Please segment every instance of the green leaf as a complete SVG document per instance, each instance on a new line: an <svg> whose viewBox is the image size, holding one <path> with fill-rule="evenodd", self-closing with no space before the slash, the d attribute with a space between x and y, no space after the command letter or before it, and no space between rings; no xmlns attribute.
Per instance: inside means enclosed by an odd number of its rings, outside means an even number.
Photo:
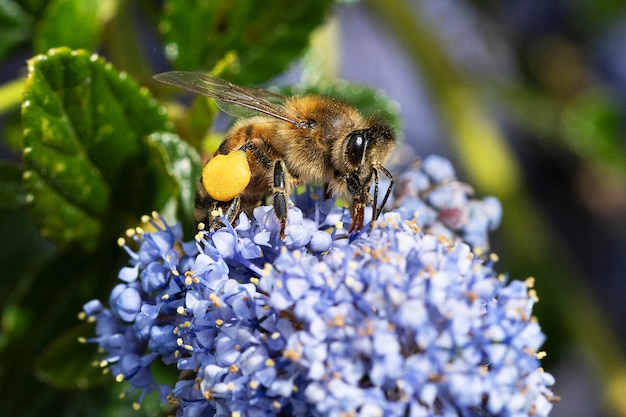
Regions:
<svg viewBox="0 0 626 417"><path fill-rule="evenodd" d="M145 89L141 89L132 81L99 58L82 51L71 51L67 48L58 48L30 60L22 110L24 133L24 181L31 210L42 234L63 245L77 242L89 250L96 247L99 239L112 239L140 215L159 209L169 198L166 185L171 179L164 177L158 161L150 159L149 147L143 139L153 132L166 130L167 122L160 109Z"/></svg>
<svg viewBox="0 0 626 417"><path fill-rule="evenodd" d="M166 38L166 54L178 70L211 70L228 52L235 52L238 60L219 75L232 82L243 84L254 84L265 81L285 70L292 61L303 53L308 43L310 32L322 23L331 4L332 0L303 0L294 2L289 0L270 0L261 2L253 0L206 0L194 2L192 7L186 0L168 0L165 7L166 13L160 27Z"/></svg>
<svg viewBox="0 0 626 417"><path fill-rule="evenodd" d="M15 164L0 162L0 209L16 209L23 205L25 201L25 196L22 184L22 170Z"/></svg>
<svg viewBox="0 0 626 417"><path fill-rule="evenodd" d="M567 7L568 21L571 26L579 35L588 38L595 36L599 33L604 33L608 27L615 25L619 25L625 9L623 0L581 0L571 3L571 7Z"/></svg>
<svg viewBox="0 0 626 417"><path fill-rule="evenodd" d="M192 144L196 149L201 149L202 140L213 125L215 117L218 112L218 107L215 101L203 96L196 96L189 107L187 113L187 127L189 131L189 137L188 142Z"/></svg>
<svg viewBox="0 0 626 417"><path fill-rule="evenodd" d="M69 250L50 258L50 245L43 241L32 228L20 221L20 217L29 218L21 211L6 212L1 213L0 219L7 219L20 226L6 225L5 233L17 229L21 234L11 237L11 245L7 245L5 267L9 276L16 278L7 281L3 288L9 292L3 305L3 327L0 336L0 357L21 359L4 361L0 370L0 384L3 388L3 409L6 415L33 416L49 415L51 409L55 410L54 415L100 415L96 412L89 412L90 407L101 407L102 401L84 403L86 392L65 392L45 384L39 378L51 383L56 371L48 360L45 366L35 358L52 354L57 348L49 349L50 344L60 346L57 338L78 323L76 316L86 301L100 296L110 289L120 266L128 262L128 255L113 242L91 254L81 254L74 250ZM80 369L79 356L86 361L81 369L87 370L91 362L88 358L92 350L78 343L75 337L67 337L66 342L66 364L73 369ZM62 386L70 381L71 375L60 375L54 386ZM23 233L28 232L30 245L24 243ZM93 335L93 331L87 331L81 335ZM73 343L74 352L68 353ZM85 348L89 351L77 352ZM59 352L56 357L62 360ZM34 398L32 392L38 392ZM75 413L69 412L74 407ZM10 237L6 233L0 235Z"/></svg>
<svg viewBox="0 0 626 417"><path fill-rule="evenodd" d="M588 160L599 166L613 166L622 171L626 172L626 149L624 142L622 112L621 104L609 92L595 90L582 93L564 106L561 127L562 138L570 149L580 155L583 159Z"/></svg>
<svg viewBox="0 0 626 417"><path fill-rule="evenodd" d="M20 154L23 150L23 132L19 104L21 104L23 87L18 102L17 108L1 116L4 124L3 129L0 129L0 136L2 141L2 145L11 153L5 153L4 158L9 159L18 159ZM8 156L11 154L16 157Z"/></svg>
<svg viewBox="0 0 626 417"><path fill-rule="evenodd" d="M10 0L0 0L0 60L4 59L8 53L12 51L14 48L30 39L34 20L33 18L20 4Z"/></svg>
<svg viewBox="0 0 626 417"><path fill-rule="evenodd" d="M183 140L176 134L164 132L160 132L150 135L148 143L156 151L163 162L162 166L166 174L171 180L169 185L169 189L172 195L178 196L178 206L179 208L178 219L181 220L183 225L195 225L193 213L196 189L201 173L201 166L200 157L193 147Z"/></svg>
<svg viewBox="0 0 626 417"><path fill-rule="evenodd" d="M99 10L99 0L52 0L48 5L37 31L35 39L35 49L38 53L42 53L53 47L65 46L74 49L82 48L87 49L94 49L102 27L102 23L98 16Z"/></svg>
<svg viewBox="0 0 626 417"><path fill-rule="evenodd" d="M32 16L41 16L49 0L20 0L19 2L22 7L29 12Z"/></svg>
<svg viewBox="0 0 626 417"><path fill-rule="evenodd" d="M20 316L20 314L11 316L8 312L10 303L17 303L22 309L26 309L26 303L21 303L19 297L24 291L24 287L30 285L28 277L46 260L52 255L52 247L40 237L25 208L15 210L0 209L0 238L5 244L0 252L0 262L3 266L3 277L14 277L14 279L0 279L0 302L2 318L2 331L0 335L0 356L3 356L3 352L11 333L21 327L18 320L12 320ZM0 368L0 375L4 372ZM28 327L22 330L27 331Z"/></svg>

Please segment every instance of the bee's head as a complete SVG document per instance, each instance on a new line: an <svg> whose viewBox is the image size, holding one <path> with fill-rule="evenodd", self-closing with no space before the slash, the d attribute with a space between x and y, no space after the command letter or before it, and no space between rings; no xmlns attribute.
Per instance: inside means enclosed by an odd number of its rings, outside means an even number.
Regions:
<svg viewBox="0 0 626 417"><path fill-rule="evenodd" d="M392 129L388 125L376 120L369 123L368 127L350 132L347 136L344 142L344 162L350 173L355 174L362 179L369 177L372 167L380 167L386 162L392 150L395 143L395 135Z"/></svg>
<svg viewBox="0 0 626 417"><path fill-rule="evenodd" d="M383 166L390 154L395 143L395 136L393 131L388 125L374 118L368 123L368 127L350 132L344 142L344 163L349 168L344 177L348 193L352 195L352 224L350 228L350 232L361 229L364 221L364 209L366 205L372 204L374 209L373 218L377 219L389 196L393 182L393 177ZM383 172L391 181L383 197L381 204L377 207L378 201L379 170ZM373 199L369 193L372 180L375 184Z"/></svg>

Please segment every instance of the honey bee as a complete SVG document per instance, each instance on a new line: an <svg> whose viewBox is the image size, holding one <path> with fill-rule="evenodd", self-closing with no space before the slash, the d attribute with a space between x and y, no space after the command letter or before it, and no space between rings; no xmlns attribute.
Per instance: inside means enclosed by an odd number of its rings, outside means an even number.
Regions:
<svg viewBox="0 0 626 417"><path fill-rule="evenodd" d="M394 182L392 175L384 166L395 144L395 135L392 128L376 117L365 118L357 109L339 99L317 95L286 97L263 90L241 87L220 78L205 73L173 71L154 75L156 80L227 103L253 110L254 116L238 120L229 131L214 157L204 167L195 202L197 220L215 228L222 227L220 212L231 224L241 212L250 210L266 198L272 196L273 211L280 224L280 237L284 240L288 214L288 195L293 187L302 184L316 184L325 186L326 196L351 197L352 222L348 233L362 229L364 221L364 210L367 205L373 206L373 220L377 219L389 196ZM379 206L378 206L379 171L391 181ZM373 199L370 193L372 182L374 186Z"/></svg>

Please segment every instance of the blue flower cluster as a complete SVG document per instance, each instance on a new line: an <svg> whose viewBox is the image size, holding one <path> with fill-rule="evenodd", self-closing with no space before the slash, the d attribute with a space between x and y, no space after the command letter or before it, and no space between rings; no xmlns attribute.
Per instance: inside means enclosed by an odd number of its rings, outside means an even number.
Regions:
<svg viewBox="0 0 626 417"><path fill-rule="evenodd" d="M411 219L417 215L417 222L427 234L435 234L446 238L453 242L463 242L469 244L474 252L481 254L489 251L489 242L488 233L498 227L502 214L502 209L498 200L492 196L480 200L472 198L473 191L470 186L457 180L454 168L448 160L439 156L430 156L416 166L402 175L394 191L397 209L404 219Z"/></svg>
<svg viewBox="0 0 626 417"><path fill-rule="evenodd" d="M84 305L84 315L96 322L96 337L89 339L107 352L103 362L118 380L126 380L143 394L157 388L180 416L429 416L548 416L555 398L550 389L554 378L541 369L539 360L544 336L532 313L535 297L531 282L511 281L493 271L494 256L479 256L473 248L487 248L487 230L499 222L499 205L490 200L472 200L442 158L432 157L400 178L394 206L367 230L347 236L350 211L318 198L311 190L294 196L284 241L279 240L279 226L270 207L257 207L250 218L242 213L237 223L215 231L200 231L192 242L183 242L180 227L167 225L156 213L150 221L157 231L132 234L136 249L122 241L131 258L131 266L120 270L121 283L112 290L107 309L97 300ZM157 359L177 369L180 377L169 386L157 385L150 370ZM458 211L453 222L445 212Z"/></svg>

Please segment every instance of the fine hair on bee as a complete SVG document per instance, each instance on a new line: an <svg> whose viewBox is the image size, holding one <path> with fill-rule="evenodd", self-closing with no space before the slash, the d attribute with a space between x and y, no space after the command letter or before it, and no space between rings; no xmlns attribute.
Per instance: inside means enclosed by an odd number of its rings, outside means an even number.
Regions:
<svg viewBox="0 0 626 417"><path fill-rule="evenodd" d="M274 213L280 225L280 238L284 239L288 216L288 195L294 187L303 184L319 184L325 187L327 196L351 198L352 222L348 233L362 229L365 219L365 206L373 206L372 221L378 217L390 195L394 180L390 173L384 166L395 144L396 139L393 129L379 117L365 117L354 107L337 98L315 95L287 97L263 90L238 86L212 75L198 72L173 71L157 74L154 78L161 82L212 98L229 106L239 106L253 111L253 116L240 119L232 126L213 158L204 165L196 199L196 220L214 229L222 226L222 216L232 223L242 211L249 211L269 196L273 197L272 204ZM379 178L381 173L389 178L390 182L379 206ZM373 197L369 192L373 183Z"/></svg>

